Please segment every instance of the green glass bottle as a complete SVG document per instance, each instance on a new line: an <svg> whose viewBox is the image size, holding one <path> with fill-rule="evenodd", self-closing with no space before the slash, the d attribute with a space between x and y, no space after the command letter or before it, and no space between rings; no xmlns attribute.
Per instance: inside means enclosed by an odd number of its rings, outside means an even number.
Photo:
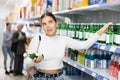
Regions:
<svg viewBox="0 0 120 80"><path fill-rule="evenodd" d="M79 32L80 28L79 30L79 24L77 22L76 27L76 39L79 39Z"/></svg>
<svg viewBox="0 0 120 80"><path fill-rule="evenodd" d="M74 38L75 32L75 31L74 27L75 23L72 23L71 27L72 25L71 34L72 38Z"/></svg>
<svg viewBox="0 0 120 80"><path fill-rule="evenodd" d="M66 30L65 28L66 32L66 36L68 36L68 31L69 25L70 24L66 23Z"/></svg>
<svg viewBox="0 0 120 80"><path fill-rule="evenodd" d="M74 34L73 39L76 39L76 31L77 33L76 28L76 23L74 23L73 26L73 32Z"/></svg>
<svg viewBox="0 0 120 80"><path fill-rule="evenodd" d="M114 29L114 43L115 45L120 46L120 24L115 24Z"/></svg>
<svg viewBox="0 0 120 80"><path fill-rule="evenodd" d="M73 50L73 52L75 56L74 55L74 60L77 61L78 57L77 59L78 55L78 50Z"/></svg>
<svg viewBox="0 0 120 80"><path fill-rule="evenodd" d="M81 23L80 26L80 33L79 31L80 40L85 40L85 32L84 27L84 23Z"/></svg>
<svg viewBox="0 0 120 80"><path fill-rule="evenodd" d="M58 24L57 31L57 35L60 35L61 24Z"/></svg>
<svg viewBox="0 0 120 80"><path fill-rule="evenodd" d="M89 37L89 27L88 23L85 23L85 39L86 41Z"/></svg>
<svg viewBox="0 0 120 80"><path fill-rule="evenodd" d="M64 34L64 26L62 22L61 24L60 35L63 36Z"/></svg>
<svg viewBox="0 0 120 80"><path fill-rule="evenodd" d="M83 26L84 36L84 40L87 40L87 24L85 22Z"/></svg>
<svg viewBox="0 0 120 80"><path fill-rule="evenodd" d="M103 33L98 40L99 43L104 43L105 45L106 41L106 35L107 34ZM98 25L98 29L96 30L98 30L104 26L104 23L99 23Z"/></svg>
<svg viewBox="0 0 120 80"><path fill-rule="evenodd" d="M27 54L27 58L28 57L32 59L39 57L34 53L30 54Z"/></svg>
<svg viewBox="0 0 120 80"><path fill-rule="evenodd" d="M69 25L68 34L68 36L72 38L73 37L72 33L72 29L73 27L71 22Z"/></svg>
<svg viewBox="0 0 120 80"><path fill-rule="evenodd" d="M82 26L82 39L84 42L85 38L85 24L84 23L80 26Z"/></svg>
<svg viewBox="0 0 120 80"><path fill-rule="evenodd" d="M67 36L67 29L66 31L67 27L67 24L65 23L63 23L63 36Z"/></svg>
<svg viewBox="0 0 120 80"><path fill-rule="evenodd" d="M114 38L113 27L113 25L111 25L108 29L108 31L106 33L106 44L109 45L113 45L114 40L113 42Z"/></svg>
<svg viewBox="0 0 120 80"><path fill-rule="evenodd" d="M82 27L80 23L79 26L79 39L82 40Z"/></svg>
<svg viewBox="0 0 120 80"><path fill-rule="evenodd" d="M93 36L95 32L95 28L94 23L90 23L89 29L90 27L89 32L89 37L93 37Z"/></svg>

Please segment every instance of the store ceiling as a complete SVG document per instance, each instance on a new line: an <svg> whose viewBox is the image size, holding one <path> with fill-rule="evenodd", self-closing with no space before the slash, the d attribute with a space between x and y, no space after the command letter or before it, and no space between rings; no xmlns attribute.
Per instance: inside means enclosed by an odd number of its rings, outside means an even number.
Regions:
<svg viewBox="0 0 120 80"><path fill-rule="evenodd" d="M21 4L23 0L0 0L0 19L5 19L7 15L8 16L14 9L16 4L17 5L20 5Z"/></svg>

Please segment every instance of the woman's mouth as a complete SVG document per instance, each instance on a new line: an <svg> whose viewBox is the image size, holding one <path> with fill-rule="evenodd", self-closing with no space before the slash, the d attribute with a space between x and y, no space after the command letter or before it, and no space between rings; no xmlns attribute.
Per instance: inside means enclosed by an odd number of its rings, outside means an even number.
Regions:
<svg viewBox="0 0 120 80"><path fill-rule="evenodd" d="M48 29L47 32L51 32L52 30L53 29Z"/></svg>

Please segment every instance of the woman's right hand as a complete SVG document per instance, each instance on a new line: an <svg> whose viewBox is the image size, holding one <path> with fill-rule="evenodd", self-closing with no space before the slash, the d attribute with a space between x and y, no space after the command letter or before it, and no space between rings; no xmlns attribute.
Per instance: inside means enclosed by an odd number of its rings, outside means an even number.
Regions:
<svg viewBox="0 0 120 80"><path fill-rule="evenodd" d="M42 61L43 57L44 56L40 55L39 56L34 58L33 61L36 63L38 63Z"/></svg>

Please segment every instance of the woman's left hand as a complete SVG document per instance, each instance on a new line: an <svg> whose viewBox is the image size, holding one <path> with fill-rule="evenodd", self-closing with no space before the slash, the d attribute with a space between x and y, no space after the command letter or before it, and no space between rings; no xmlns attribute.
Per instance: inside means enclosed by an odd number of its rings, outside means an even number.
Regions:
<svg viewBox="0 0 120 80"><path fill-rule="evenodd" d="M108 22L110 23L105 24L102 28L97 31L97 34L101 36L103 33L107 32L108 28L109 27L111 27L109 26L114 24L112 22Z"/></svg>

